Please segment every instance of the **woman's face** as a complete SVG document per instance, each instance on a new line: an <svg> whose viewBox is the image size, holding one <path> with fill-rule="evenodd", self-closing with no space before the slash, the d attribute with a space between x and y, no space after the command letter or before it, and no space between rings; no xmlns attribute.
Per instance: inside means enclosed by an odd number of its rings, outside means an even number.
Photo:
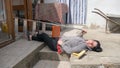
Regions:
<svg viewBox="0 0 120 68"><path fill-rule="evenodd" d="M88 47L93 48L97 46L97 42L93 40L87 40L86 42Z"/></svg>

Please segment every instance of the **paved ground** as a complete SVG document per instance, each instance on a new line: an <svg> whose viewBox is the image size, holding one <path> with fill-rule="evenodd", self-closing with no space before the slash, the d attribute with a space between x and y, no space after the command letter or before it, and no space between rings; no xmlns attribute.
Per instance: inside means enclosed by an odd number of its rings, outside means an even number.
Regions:
<svg viewBox="0 0 120 68"><path fill-rule="evenodd" d="M107 63L108 67L104 67L106 68L120 68L120 53L119 55L120 49L120 34L111 33L107 34L105 32L103 29L85 29L88 31L86 35L84 35L84 38L87 39L96 39L100 41L101 43L102 49L103 47L103 52L99 53L93 52L88 51L85 56L81 59L79 59L71 58L70 61L71 63L74 67L71 68L86 68L84 67L81 67L81 65L86 65L84 66L91 65L96 65L102 66L100 67L99 68L105 68L101 65L105 66ZM3 47L5 48L0 49L0 62L1 60L0 68L8 68L5 66L10 66L15 64L12 64L16 62L14 61L21 60L23 59L21 57L25 56L27 49L28 50L31 50L37 48L37 46L33 46L40 43L36 42L38 43L32 41L30 42L26 40L21 40L19 43L17 42L14 43L9 45L10 46ZM65 34L68 35L66 34L71 35L77 35L73 33L79 33L79 31L77 30L73 30L73 32L67 33ZM65 31L66 32L71 30L65 30L63 32ZM54 62L53 60L53 63L57 64L57 62ZM68 64L68 62L65 62L65 64ZM7 64L5 63L11 63L9 64L5 65ZM110 67L109 66L109 65L113 65ZM117 67L113 66L116 65L117 65ZM47 63L46 61L43 62ZM85 67L88 68L89 68L91 67ZM18 57L16 58L15 58L13 57ZM48 61L49 63L51 62L49 61ZM32 45L27 45L30 44ZM16 59L18 58L19 58L20 59ZM61 62L58 62L58 64L59 63ZM27 51L29 52L31 51ZM25 54L23 54L24 52ZM40 62L42 62L41 60ZM93 67L95 68L97 67ZM26 47L27 46L29 47ZM79 66L80 64L80 67ZM94 68L92 67L91 68Z"/></svg>
<svg viewBox="0 0 120 68"><path fill-rule="evenodd" d="M97 57L96 58L98 57L99 58L98 61L99 59L101 63L105 64L110 63L115 64L113 63L117 64L116 63L120 64L120 58L119 60L120 56L119 52L120 50L120 34L111 33L107 34L103 31L105 30L97 29L99 30L88 30L88 34L85 35L85 38L90 39L96 39L100 41L101 43L102 49L103 47L103 52L99 53L95 53L93 52L87 55L96 56L93 58Z"/></svg>
<svg viewBox="0 0 120 68"><path fill-rule="evenodd" d="M85 29L87 30L87 34L84 35L84 38L87 39L96 39L100 41L101 43L101 47L103 48L103 52L97 53L98 52L89 51L87 52L85 56L84 56L80 59L74 58L76 57L71 57L69 63L70 61L70 63L72 67L69 68L120 68L120 53L119 55L120 47L120 34L111 33L107 34L105 33L104 29ZM80 30L75 30L77 29L72 30L66 29L68 30L63 30L63 32L61 34L65 33L64 34L64 35L69 36L75 36L75 35L79 36ZM45 65L50 63L50 65L52 65L56 64L57 62L55 63L55 61L45 61L41 60L43 61L39 61L35 67L36 68L40 68L41 64L45 67L42 68L46 68L47 66ZM56 66L58 67L54 66L56 67L54 68L59 68L59 65ZM51 68L53 67L49 66L49 68L51 67ZM65 64L68 65L70 64ZM63 68L65 67L60 67Z"/></svg>
<svg viewBox="0 0 120 68"><path fill-rule="evenodd" d="M87 56L85 56L81 59L77 60L79 59L71 59L71 63L74 64L81 64L79 65L84 64L120 64L120 53L119 55L120 49L120 34L111 33L107 34L105 32L103 29L95 29L97 30L93 29L85 29L87 30L87 34L84 35L84 38L87 39L96 39L100 41L101 43L102 49L103 47L103 52L98 53L94 52L90 51L92 52L88 51L86 55ZM74 33L69 33L67 34L71 35Z"/></svg>
<svg viewBox="0 0 120 68"><path fill-rule="evenodd" d="M46 60L42 60L38 62L33 68L71 68L70 65L71 64L67 61L52 61Z"/></svg>
<svg viewBox="0 0 120 68"><path fill-rule="evenodd" d="M43 43L42 42L30 41L29 41L25 39L21 39L7 46L0 49L0 68L14 68L12 67L17 68L18 68L18 67L14 67L15 65L22 61L24 60L22 59L28 58L23 62L20 64L23 65L24 63L24 66L26 62L29 62L27 61L26 60L29 60L30 62L30 58L28 57L27 58L28 55L31 57L31 54L35 52L35 50L41 47L43 47ZM20 68L25 68L23 66L20 67L18 64L19 67ZM32 56L34 56L33 54Z"/></svg>

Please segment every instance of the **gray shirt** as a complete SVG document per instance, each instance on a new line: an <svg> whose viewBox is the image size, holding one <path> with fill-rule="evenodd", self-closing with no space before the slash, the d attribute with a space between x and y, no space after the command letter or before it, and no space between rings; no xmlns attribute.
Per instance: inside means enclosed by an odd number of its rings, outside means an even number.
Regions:
<svg viewBox="0 0 120 68"><path fill-rule="evenodd" d="M67 37L63 36L62 38L61 36L61 39L63 43L61 46L64 51L68 54L70 54L74 52L80 52L81 50L88 49L87 45L85 41L82 37L75 37L77 36Z"/></svg>

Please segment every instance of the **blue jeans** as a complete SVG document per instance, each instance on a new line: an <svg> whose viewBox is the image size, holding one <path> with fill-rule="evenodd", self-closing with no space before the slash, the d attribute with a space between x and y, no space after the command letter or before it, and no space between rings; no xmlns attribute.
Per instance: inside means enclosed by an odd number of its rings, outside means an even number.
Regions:
<svg viewBox="0 0 120 68"><path fill-rule="evenodd" d="M46 33L42 33L40 34L35 35L37 36L32 36L32 40L44 42L51 50L56 51L57 51L57 43L58 39L57 38L53 38L49 37Z"/></svg>

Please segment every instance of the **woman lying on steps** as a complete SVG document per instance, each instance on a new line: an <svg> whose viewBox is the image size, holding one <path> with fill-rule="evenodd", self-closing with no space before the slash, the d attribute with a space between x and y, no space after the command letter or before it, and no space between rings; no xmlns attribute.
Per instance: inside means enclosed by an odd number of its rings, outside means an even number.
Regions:
<svg viewBox="0 0 120 68"><path fill-rule="evenodd" d="M78 36L70 37L66 37L64 36L60 38L59 39L50 37L45 33L40 33L42 34L38 34L34 36L30 35L28 35L28 39L31 40L40 41L45 43L51 50L56 51L60 54L65 53L70 54L79 52L85 49L97 52L102 52L102 49L99 41L97 40L86 40L82 37L76 37ZM84 31L82 31L82 35L83 35L87 32Z"/></svg>

